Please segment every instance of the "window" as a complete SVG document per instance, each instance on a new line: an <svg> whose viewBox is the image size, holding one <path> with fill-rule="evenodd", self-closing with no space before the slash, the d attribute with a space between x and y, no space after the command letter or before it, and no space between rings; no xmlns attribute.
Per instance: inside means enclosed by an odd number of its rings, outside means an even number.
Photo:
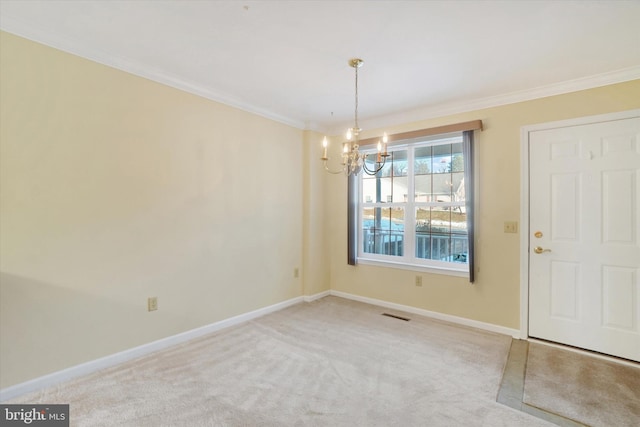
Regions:
<svg viewBox="0 0 640 427"><path fill-rule="evenodd" d="M469 245L467 209L465 194L465 164L463 152L463 134L459 132L445 136L425 137L389 147L389 155L383 168L374 177L363 173L358 178L358 259L376 262L389 262L443 270L468 271ZM374 169L375 155L370 155L368 167Z"/></svg>

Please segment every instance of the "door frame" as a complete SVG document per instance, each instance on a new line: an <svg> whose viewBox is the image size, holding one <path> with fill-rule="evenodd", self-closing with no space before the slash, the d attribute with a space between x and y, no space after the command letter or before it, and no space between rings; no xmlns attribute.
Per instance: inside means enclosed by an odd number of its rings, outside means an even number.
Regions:
<svg viewBox="0 0 640 427"><path fill-rule="evenodd" d="M640 109L635 109L618 112L602 114L558 121L521 126L520 147L521 158L520 173L521 196L520 201L520 240L520 339L529 339L529 250L530 246L529 201L530 174L529 165L530 134L537 131L584 125L640 117Z"/></svg>

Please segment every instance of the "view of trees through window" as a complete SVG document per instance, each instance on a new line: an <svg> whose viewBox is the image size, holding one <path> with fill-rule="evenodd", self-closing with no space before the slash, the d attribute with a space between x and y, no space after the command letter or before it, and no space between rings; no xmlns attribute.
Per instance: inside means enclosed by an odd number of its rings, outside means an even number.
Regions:
<svg viewBox="0 0 640 427"><path fill-rule="evenodd" d="M381 171L374 176L363 174L360 178L360 214L361 234L360 253L362 257L373 256L393 257L398 262L426 264L451 263L466 263L468 249L464 181L464 163L461 136L442 140L413 144L388 150L390 155ZM371 170L375 167L373 154L368 166Z"/></svg>

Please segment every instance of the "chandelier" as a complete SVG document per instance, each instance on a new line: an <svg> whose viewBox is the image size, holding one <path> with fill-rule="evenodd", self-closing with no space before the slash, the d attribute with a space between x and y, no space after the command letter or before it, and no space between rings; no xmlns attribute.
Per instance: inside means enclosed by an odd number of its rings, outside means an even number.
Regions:
<svg viewBox="0 0 640 427"><path fill-rule="evenodd" d="M361 170L370 175L375 175L385 166L386 159L389 155L387 152L387 146L388 138L386 133L383 135L382 142L378 141L377 150L378 150L376 160L371 169L367 166L367 154L359 152L359 135L361 130L358 125L358 69L363 65L364 61L358 58L349 60L349 64L355 71L355 120L354 127L348 129L346 136L347 140L343 143L341 169L336 171L329 170L328 163L329 159L327 155L328 143L326 136L323 140L323 154L321 159L327 172L334 174L343 173L347 175L357 175Z"/></svg>

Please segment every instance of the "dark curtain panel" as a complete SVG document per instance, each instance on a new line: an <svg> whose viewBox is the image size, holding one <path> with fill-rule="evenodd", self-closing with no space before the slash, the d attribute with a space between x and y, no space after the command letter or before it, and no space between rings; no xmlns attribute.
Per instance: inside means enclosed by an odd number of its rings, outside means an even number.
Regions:
<svg viewBox="0 0 640 427"><path fill-rule="evenodd" d="M352 174L347 178L348 186L348 207L347 212L348 218L347 223L348 265L356 265L357 255L357 193L356 191L358 183L356 174Z"/></svg>
<svg viewBox="0 0 640 427"><path fill-rule="evenodd" d="M468 254L469 282L474 283L474 273L475 269L474 262L474 243L475 239L474 226L474 171L473 166L474 162L473 145L474 132L471 130L463 132L463 146L464 168L465 197L466 201L467 226L468 234Z"/></svg>

